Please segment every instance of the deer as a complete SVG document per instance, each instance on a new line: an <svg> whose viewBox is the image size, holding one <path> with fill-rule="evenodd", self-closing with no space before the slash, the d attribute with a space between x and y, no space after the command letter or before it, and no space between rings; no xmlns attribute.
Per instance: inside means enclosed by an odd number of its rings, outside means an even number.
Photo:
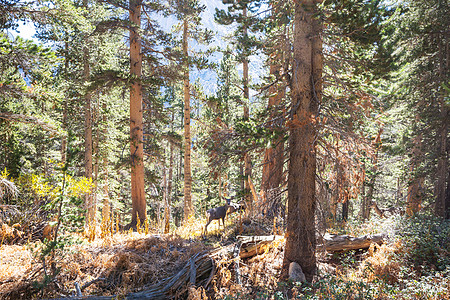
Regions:
<svg viewBox="0 0 450 300"><path fill-rule="evenodd" d="M237 211L241 209L243 209L243 205L235 203L231 203L231 198L225 198L227 203L226 205L213 208L207 210L207 222L205 226L204 235L206 235L207 231L207 226L214 220L218 220L219 224L219 229L220 227L220 219L222 219L223 226L225 229L225 223L224 225L225 217L228 215Z"/></svg>

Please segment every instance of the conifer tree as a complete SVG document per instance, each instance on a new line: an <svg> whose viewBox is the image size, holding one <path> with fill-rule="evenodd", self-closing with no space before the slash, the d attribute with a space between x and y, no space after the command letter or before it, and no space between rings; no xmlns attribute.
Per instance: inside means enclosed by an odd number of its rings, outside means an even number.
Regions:
<svg viewBox="0 0 450 300"><path fill-rule="evenodd" d="M271 10L271 14L266 21L266 34L265 38L269 47L266 48L266 54L268 58L270 77L268 92L268 100L267 109L269 116L268 126L272 129L273 134L275 138L269 142L269 147L266 148L264 156L261 184L261 188L267 198L267 191L273 189L278 188L282 183L283 178L284 154L284 139L282 131L284 124L284 120L282 104L286 97L286 78L290 55L288 30L290 22L288 17L290 13L290 5L283 1L274 1L270 1Z"/></svg>
<svg viewBox="0 0 450 300"><path fill-rule="evenodd" d="M182 56L184 96L184 219L187 220L193 215L194 211L191 192L192 188L191 159L191 109L190 96L191 92L190 75L190 69L195 61L194 56L189 51L189 40L192 39L202 44L210 38L210 33L201 29L200 24L200 13L206 8L196 0L176 0L171 2L176 16L181 21L182 35Z"/></svg>
<svg viewBox="0 0 450 300"><path fill-rule="evenodd" d="M243 109L243 122L248 122L250 117L249 110L249 101L250 97L249 90L249 58L258 44L256 37L248 32L255 32L259 24L259 19L252 14L260 7L260 1L236 0L232 1L223 1L223 3L229 5L227 11L216 9L215 19L219 24L230 25L236 22L238 26L233 34L235 47L237 51L237 57L239 57L243 67L242 87L243 95L242 103ZM248 212L252 211L252 205L249 180L251 175L251 163L249 154L245 150L242 157L244 162L242 174L243 178L241 185L241 189L243 189L244 197L247 204Z"/></svg>
<svg viewBox="0 0 450 300"><path fill-rule="evenodd" d="M144 155L143 124L143 112L142 85L141 81L142 71L141 32L141 14L142 0L130 0L129 5L129 16L132 26L130 29L130 72L133 77L133 81L130 91L130 136L131 170L131 186L132 208L132 217L131 226L136 226L138 217L142 225L147 217L146 208L144 180L145 176L144 171Z"/></svg>
<svg viewBox="0 0 450 300"><path fill-rule="evenodd" d="M449 130L449 123L448 84L449 80L448 59L449 37L448 30L450 23L448 16L450 12L449 2L437 0L433 1L411 0L402 3L393 19L395 26L394 38L389 40L388 43L399 49L394 54L402 71L398 77L407 88L397 96L401 100L406 101L410 110L413 114L410 122L414 131L412 139L410 170L410 184L408 190L408 208L411 213L417 212L420 201L429 200L434 203L434 211L436 215L444 218L449 217L450 205L449 193L448 189L450 177L448 170L449 158L448 144ZM425 195L433 195L431 199Z"/></svg>
<svg viewBox="0 0 450 300"><path fill-rule="evenodd" d="M314 16L317 12L317 2L308 0L295 2L294 30L293 75L292 105L293 113L288 125L290 129L289 144L290 161L288 179L288 209L286 234L287 238L283 266L283 272L286 276L290 265L293 261L300 265L308 281L312 281L316 268L315 212L316 206L315 184L316 170L316 137L317 131L316 124L319 104L322 96L322 43L321 34L322 28L321 21Z"/></svg>

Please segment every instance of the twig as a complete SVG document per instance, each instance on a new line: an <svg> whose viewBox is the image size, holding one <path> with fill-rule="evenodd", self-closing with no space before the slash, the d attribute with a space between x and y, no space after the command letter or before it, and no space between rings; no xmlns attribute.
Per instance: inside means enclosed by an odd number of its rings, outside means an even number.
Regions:
<svg viewBox="0 0 450 300"><path fill-rule="evenodd" d="M76 295L78 297L82 297L82 293L79 285L78 282L75 282L74 285L75 285Z"/></svg>
<svg viewBox="0 0 450 300"><path fill-rule="evenodd" d="M81 290L82 291L84 290L91 285L99 281L104 281L108 279L101 277L94 279L90 281L89 281L82 285Z"/></svg>

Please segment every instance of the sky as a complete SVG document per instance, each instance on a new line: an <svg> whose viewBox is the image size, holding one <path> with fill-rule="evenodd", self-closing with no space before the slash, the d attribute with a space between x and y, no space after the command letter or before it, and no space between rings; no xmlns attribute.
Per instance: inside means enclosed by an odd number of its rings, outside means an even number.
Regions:
<svg viewBox="0 0 450 300"><path fill-rule="evenodd" d="M34 38L33 37L33 36L36 32L33 24L29 22L28 21L25 25L23 22L20 22L17 31L11 30L10 29L9 34L11 34L15 37L16 36L20 36L25 39L31 39L35 41L36 42L38 42L38 40Z"/></svg>

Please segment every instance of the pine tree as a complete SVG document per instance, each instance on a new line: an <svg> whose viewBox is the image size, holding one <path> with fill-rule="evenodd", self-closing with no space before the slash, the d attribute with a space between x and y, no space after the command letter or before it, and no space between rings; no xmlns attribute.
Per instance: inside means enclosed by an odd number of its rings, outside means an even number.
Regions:
<svg viewBox="0 0 450 300"><path fill-rule="evenodd" d="M321 21L315 17L317 10L317 3L313 1L302 1L295 4L294 35L294 48L293 59L295 63L292 76L293 80L292 103L293 114L288 126L290 127L289 146L290 159L288 179L288 209L286 233L287 237L283 267L283 273L287 275L290 263L296 262L300 265L308 281L312 281L316 268L315 250L316 246L315 231L315 218L316 200L315 191L316 161L316 138L317 130L316 126L318 110L322 95L322 56Z"/></svg>
<svg viewBox="0 0 450 300"><path fill-rule="evenodd" d="M190 69L195 59L193 54L189 53L189 40L193 39L202 44L210 38L210 33L201 29L200 24L200 13L206 8L196 0L177 0L171 2L176 16L180 20L182 29L182 61L183 69L184 101L184 219L187 220L194 214L191 191L192 187L191 160L191 107L190 98L191 92L190 75Z"/></svg>
<svg viewBox="0 0 450 300"><path fill-rule="evenodd" d="M216 9L215 19L219 24L228 25L236 23L238 26L233 35L234 39L233 43L235 44L237 52L237 57L239 57L243 67L242 87L243 95L242 103L243 109L243 122L248 122L250 117L249 110L249 57L258 44L256 37L249 34L249 30L254 33L259 24L259 19L252 14L260 7L260 1L236 0L231 1L223 1L223 3L229 5L228 11ZM250 185L249 180L252 172L250 157L248 153L244 151L242 158L244 162L241 173L243 178L241 185L247 205L248 212L252 212L252 199L250 191Z"/></svg>
<svg viewBox="0 0 450 300"><path fill-rule="evenodd" d="M447 189L449 180L448 166L449 162L448 150L449 120L448 87L449 78L448 65L448 53L449 37L448 32L450 7L447 1L430 1L413 0L402 3L393 19L396 30L390 43L398 48L395 56L402 72L398 75L407 89L396 97L407 102L410 110L415 113L411 116L411 122L414 132L411 149L411 160L409 173L411 177L408 195L410 213L418 211L418 204L423 201L428 200L434 201L434 211L437 216L448 217L450 208ZM433 195L433 200L426 195Z"/></svg>

